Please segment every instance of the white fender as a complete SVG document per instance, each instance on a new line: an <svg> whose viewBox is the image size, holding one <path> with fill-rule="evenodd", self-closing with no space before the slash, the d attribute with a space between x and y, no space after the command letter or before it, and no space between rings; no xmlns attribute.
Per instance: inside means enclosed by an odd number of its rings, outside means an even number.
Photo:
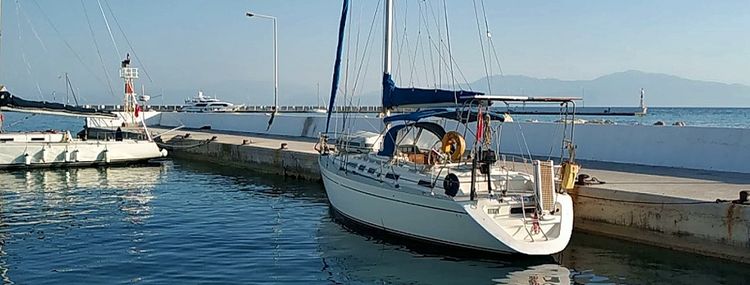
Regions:
<svg viewBox="0 0 750 285"><path fill-rule="evenodd" d="M70 153L69 158L69 162L78 162L79 160L78 156L79 152L79 150L75 150L71 152Z"/></svg>
<svg viewBox="0 0 750 285"><path fill-rule="evenodd" d="M25 153L24 156L24 164L27 166L31 165L31 161L32 159L30 155L28 154L30 153Z"/></svg>
<svg viewBox="0 0 750 285"><path fill-rule="evenodd" d="M67 163L71 161L71 154L67 149L63 151L63 160L66 164Z"/></svg>
<svg viewBox="0 0 750 285"><path fill-rule="evenodd" d="M167 157L168 153L169 152L165 149L162 149L160 152L162 157Z"/></svg>

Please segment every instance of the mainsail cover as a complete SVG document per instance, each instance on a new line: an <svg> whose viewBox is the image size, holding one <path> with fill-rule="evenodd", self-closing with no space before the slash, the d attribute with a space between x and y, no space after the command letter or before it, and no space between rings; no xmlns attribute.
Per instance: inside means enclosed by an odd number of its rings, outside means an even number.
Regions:
<svg viewBox="0 0 750 285"><path fill-rule="evenodd" d="M383 85L382 104L384 108L389 109L397 107L427 107L454 106L457 104L462 104L472 100L474 96L484 95L484 93L469 91L457 90L459 91L436 89L404 88L397 87L390 74L384 74L383 79Z"/></svg>
<svg viewBox="0 0 750 285"><path fill-rule="evenodd" d="M340 20L337 46L336 57L334 65L334 71L332 81L332 85L330 98L327 115L326 127L325 132L327 133L329 130L330 121L333 110L334 110L336 94L338 90L340 71L341 61L343 49L345 31L346 21L348 13L349 5L349 0L344 0L343 3L341 16Z"/></svg>
<svg viewBox="0 0 750 285"><path fill-rule="evenodd" d="M0 109L9 111L33 113L44 113L64 115L82 116L91 117L118 117L114 114L107 111L102 111L94 109L51 102L35 101L27 100L17 97L6 91L0 91Z"/></svg>

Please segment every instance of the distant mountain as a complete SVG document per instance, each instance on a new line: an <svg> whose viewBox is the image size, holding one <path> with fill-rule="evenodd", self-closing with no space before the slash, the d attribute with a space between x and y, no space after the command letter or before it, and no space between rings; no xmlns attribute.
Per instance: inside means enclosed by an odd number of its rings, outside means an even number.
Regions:
<svg viewBox="0 0 750 285"><path fill-rule="evenodd" d="M584 96L585 106L635 106L639 104L640 89L644 88L646 92L645 100L647 106L694 107L750 107L750 86L687 79L671 75L630 70L602 76L592 80L574 80L570 81L554 79L542 79L518 75L498 76L490 76L494 94L520 94L542 96ZM471 84L475 90L487 91L487 80L483 78Z"/></svg>

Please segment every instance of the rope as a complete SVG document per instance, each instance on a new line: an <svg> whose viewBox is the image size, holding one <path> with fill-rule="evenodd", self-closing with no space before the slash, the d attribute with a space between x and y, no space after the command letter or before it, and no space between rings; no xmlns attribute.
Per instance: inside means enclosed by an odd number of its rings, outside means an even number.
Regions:
<svg viewBox="0 0 750 285"><path fill-rule="evenodd" d="M715 204L728 203L732 202L728 200L718 199L714 201L703 201L681 202L658 202L638 201L618 199L598 197L591 196L578 194L576 194L573 196L580 197L609 201L626 203L635 204L658 205L687 205L710 204Z"/></svg>
<svg viewBox="0 0 750 285"><path fill-rule="evenodd" d="M172 150L181 149L190 149L202 146L210 143L216 140L215 136L211 138L192 145L183 146L181 145L169 144L159 141L155 141L155 143L159 146L163 148ZM184 139L184 137L181 138Z"/></svg>
<svg viewBox="0 0 750 285"><path fill-rule="evenodd" d="M27 116L23 118L9 124L8 125L9 128L14 126L37 115L37 113L33 113L33 114Z"/></svg>
<svg viewBox="0 0 750 285"><path fill-rule="evenodd" d="M156 142L156 144L160 147L171 150L181 150L190 149L202 146L212 142L212 140L208 139L207 140L197 143L193 145L184 146L180 146L172 144L160 143L162 142Z"/></svg>

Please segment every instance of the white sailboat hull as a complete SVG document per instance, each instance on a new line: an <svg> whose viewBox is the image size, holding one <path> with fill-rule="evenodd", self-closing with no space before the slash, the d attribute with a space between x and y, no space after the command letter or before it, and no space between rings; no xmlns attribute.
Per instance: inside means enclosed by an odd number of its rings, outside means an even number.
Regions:
<svg viewBox="0 0 750 285"><path fill-rule="evenodd" d="M142 140L104 141L94 140L88 141L71 140L58 142L32 141L8 141L0 142L0 169L21 168L56 167L64 167L123 164L142 162L166 156L166 151L160 150L156 143ZM1 135L0 139L8 139L8 135Z"/></svg>
<svg viewBox="0 0 750 285"><path fill-rule="evenodd" d="M357 176L353 173L347 174L338 170L338 164L329 162L327 156L320 156L320 166L322 177L331 206L338 212L347 218L374 228L420 240L444 245L493 253L537 255L547 255L560 252L567 246L572 228L572 202L568 196L559 200L565 209L571 211L559 225L562 236L549 241L539 241L535 242L519 241L507 234L494 223L488 223L470 204L448 200L436 199L428 194L422 196L377 185L362 182L347 176Z"/></svg>

